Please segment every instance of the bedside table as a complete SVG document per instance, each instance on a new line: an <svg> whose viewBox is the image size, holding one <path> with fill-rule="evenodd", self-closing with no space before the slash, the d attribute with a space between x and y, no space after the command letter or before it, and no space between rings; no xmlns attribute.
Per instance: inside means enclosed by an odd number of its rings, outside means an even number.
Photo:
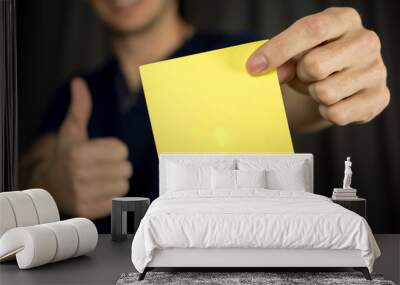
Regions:
<svg viewBox="0 0 400 285"><path fill-rule="evenodd" d="M141 220L144 216L150 204L150 199L142 197L118 197L112 199L111 227L112 241L120 242L126 240L127 236L127 212L134 212L134 234L138 228Z"/></svg>
<svg viewBox="0 0 400 285"><path fill-rule="evenodd" d="M330 198L332 201L333 202L340 205L345 208L354 212L366 219L367 218L366 211L366 199L362 198L357 198L345 200L335 199Z"/></svg>

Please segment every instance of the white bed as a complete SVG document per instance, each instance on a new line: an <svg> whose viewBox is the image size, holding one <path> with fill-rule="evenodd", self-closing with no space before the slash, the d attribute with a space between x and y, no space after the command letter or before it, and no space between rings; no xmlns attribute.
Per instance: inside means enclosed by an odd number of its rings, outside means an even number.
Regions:
<svg viewBox="0 0 400 285"><path fill-rule="evenodd" d="M160 155L160 197L151 204L136 233L132 245L132 262L143 278L147 270L157 267L225 267L250 268L259 267L354 267L362 270L366 278L370 278L374 260L381 254L366 220L356 214L332 202L328 198L313 194L313 158L311 154L168 154ZM202 168L222 169L223 174L238 169L244 174L266 167L267 179L274 189L268 186L262 188L223 188L215 189L215 184L209 189L202 185L197 188L187 189L174 180L180 179L171 169L175 164L190 168L193 164ZM202 171L192 179L201 181L206 179ZM190 174L183 171L182 175L190 181ZM235 182L239 182L239 172L237 174Z"/></svg>

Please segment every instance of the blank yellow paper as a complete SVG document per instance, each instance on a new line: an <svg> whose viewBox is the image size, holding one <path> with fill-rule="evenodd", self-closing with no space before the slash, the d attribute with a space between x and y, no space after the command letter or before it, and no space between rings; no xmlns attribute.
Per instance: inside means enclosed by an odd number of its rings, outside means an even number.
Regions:
<svg viewBox="0 0 400 285"><path fill-rule="evenodd" d="M292 143L277 75L275 71L255 77L248 74L245 67L245 63L250 54L265 41L261 41L178 58L141 66L140 71L153 132L158 153L293 153Z"/></svg>

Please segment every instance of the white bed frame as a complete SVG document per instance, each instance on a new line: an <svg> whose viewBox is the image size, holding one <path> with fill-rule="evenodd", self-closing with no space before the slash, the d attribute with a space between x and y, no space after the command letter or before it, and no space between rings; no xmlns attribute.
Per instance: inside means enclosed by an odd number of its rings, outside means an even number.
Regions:
<svg viewBox="0 0 400 285"><path fill-rule="evenodd" d="M152 261L148 265L143 273L139 276L139 280L143 279L147 271L157 268L185 268L189 267L202 268L237 268L242 271L245 268L268 268L272 267L277 268L299 268L311 267L325 268L352 267L363 272L365 278L371 280L369 272L359 250L340 250L318 249L250 249L246 248L240 249L236 248L228 249L200 249L172 248L170 249L159 249L155 251ZM254 158L273 159L288 159L303 160L307 162L309 166L309 187L307 191L313 193L313 154L161 154L159 159L160 189L160 195L165 193L166 177L166 160L173 160L192 159L210 160Z"/></svg>

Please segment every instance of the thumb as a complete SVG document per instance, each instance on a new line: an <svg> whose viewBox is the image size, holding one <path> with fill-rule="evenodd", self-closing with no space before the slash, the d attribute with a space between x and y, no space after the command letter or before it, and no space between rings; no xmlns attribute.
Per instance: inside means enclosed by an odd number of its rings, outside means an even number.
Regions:
<svg viewBox="0 0 400 285"><path fill-rule="evenodd" d="M89 120L91 115L92 109L92 104L91 95L88 87L86 82L81 78L77 77L72 80L70 85L71 95L71 100L68 112L60 129L60 137L64 139L69 142L74 142L85 141L88 137L87 132L87 128Z"/></svg>
<svg viewBox="0 0 400 285"><path fill-rule="evenodd" d="M290 82L291 81L296 77L296 64L292 61L288 61L288 62L279 67L277 70L278 77L281 84Z"/></svg>

